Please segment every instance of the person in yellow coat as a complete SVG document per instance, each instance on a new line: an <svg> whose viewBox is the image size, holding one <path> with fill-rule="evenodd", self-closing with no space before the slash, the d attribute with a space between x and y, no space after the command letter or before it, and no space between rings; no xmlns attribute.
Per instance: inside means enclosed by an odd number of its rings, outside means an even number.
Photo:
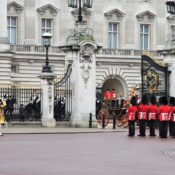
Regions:
<svg viewBox="0 0 175 175"><path fill-rule="evenodd" d="M2 136L3 135L1 129L1 125L5 123L4 109L6 106L6 101L2 101L0 98L0 136Z"/></svg>

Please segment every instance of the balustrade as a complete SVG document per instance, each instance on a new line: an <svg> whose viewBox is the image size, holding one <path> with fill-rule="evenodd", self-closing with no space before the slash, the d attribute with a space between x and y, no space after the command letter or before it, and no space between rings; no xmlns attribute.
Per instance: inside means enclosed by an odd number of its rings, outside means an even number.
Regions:
<svg viewBox="0 0 175 175"><path fill-rule="evenodd" d="M123 56L140 56L144 54L144 52L148 52L154 54L156 56L160 56L160 53L156 51L149 50L149 51L138 50L130 49L114 49L102 48L104 49L98 50L98 54L101 55L106 55ZM29 52L40 53L45 53L45 49L44 46L35 45L37 46L29 45L11 45L10 48L11 51L14 52L26 52L31 53ZM49 53L62 53L61 49L57 46L51 46L49 50Z"/></svg>

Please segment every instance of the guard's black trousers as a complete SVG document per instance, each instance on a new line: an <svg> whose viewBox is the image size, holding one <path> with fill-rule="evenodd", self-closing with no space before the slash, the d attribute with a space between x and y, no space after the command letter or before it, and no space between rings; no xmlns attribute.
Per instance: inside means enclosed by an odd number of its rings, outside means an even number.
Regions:
<svg viewBox="0 0 175 175"><path fill-rule="evenodd" d="M174 137L175 139L175 122L172 122L172 137Z"/></svg>
<svg viewBox="0 0 175 175"><path fill-rule="evenodd" d="M167 138L168 126L168 121L160 121L159 124L159 134L160 138Z"/></svg>
<svg viewBox="0 0 175 175"><path fill-rule="evenodd" d="M174 122L173 121L169 121L169 135L172 136L173 134L173 124Z"/></svg>
<svg viewBox="0 0 175 175"><path fill-rule="evenodd" d="M156 120L149 120L149 128L150 136L155 136L155 128Z"/></svg>
<svg viewBox="0 0 175 175"><path fill-rule="evenodd" d="M130 123L128 123L129 127L129 132L128 136L134 136L135 134L135 122L136 121L132 120L127 121Z"/></svg>
<svg viewBox="0 0 175 175"><path fill-rule="evenodd" d="M145 135L146 127L146 120L139 120L139 135L142 136L147 136Z"/></svg>

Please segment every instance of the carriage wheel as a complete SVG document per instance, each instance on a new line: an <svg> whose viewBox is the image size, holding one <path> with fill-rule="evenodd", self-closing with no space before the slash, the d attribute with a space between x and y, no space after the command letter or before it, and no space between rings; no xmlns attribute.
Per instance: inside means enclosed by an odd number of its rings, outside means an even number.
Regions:
<svg viewBox="0 0 175 175"><path fill-rule="evenodd" d="M127 114L125 114L123 115L121 121L122 119L122 123L125 128L128 127L128 119Z"/></svg>
<svg viewBox="0 0 175 175"><path fill-rule="evenodd" d="M105 117L105 126L107 126L109 122L109 114L106 110L102 109L100 109L100 110L97 117L98 118L98 122L101 127L102 125L103 114Z"/></svg>

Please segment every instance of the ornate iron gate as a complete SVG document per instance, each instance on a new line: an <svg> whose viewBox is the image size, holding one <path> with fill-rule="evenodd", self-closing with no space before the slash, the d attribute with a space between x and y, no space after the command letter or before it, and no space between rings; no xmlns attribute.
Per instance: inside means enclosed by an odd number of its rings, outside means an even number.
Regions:
<svg viewBox="0 0 175 175"><path fill-rule="evenodd" d="M71 64L69 64L67 68L67 69L66 73L65 73L63 78L57 82L57 81L55 82L54 87L54 117L56 120L57 121L69 121L72 111L72 93L70 81L70 77L72 70Z"/></svg>
<svg viewBox="0 0 175 175"><path fill-rule="evenodd" d="M168 96L169 91L168 93L169 75L168 68L165 63L161 60L156 58L156 57L148 55L144 54L146 55L142 55L141 62L141 69L142 87L142 95L144 94L149 95L153 94L157 96Z"/></svg>

